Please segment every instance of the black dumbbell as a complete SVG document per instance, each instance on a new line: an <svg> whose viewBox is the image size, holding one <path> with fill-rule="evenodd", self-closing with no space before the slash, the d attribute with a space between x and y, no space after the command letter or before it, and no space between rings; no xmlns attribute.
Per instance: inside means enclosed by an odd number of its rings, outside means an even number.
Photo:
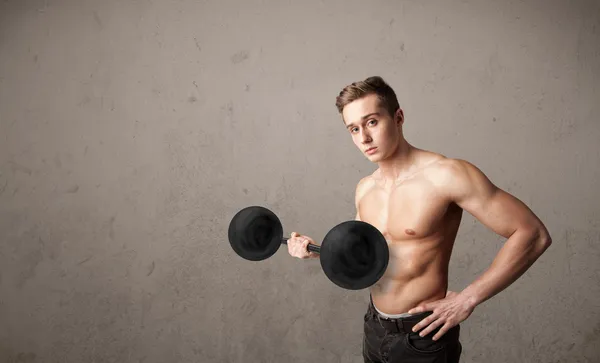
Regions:
<svg viewBox="0 0 600 363"><path fill-rule="evenodd" d="M337 285L343 288L353 290L363 289L373 285L383 276L389 261L389 252L387 242L381 233L371 224L361 221L351 220L338 224L327 233L320 246L312 244L308 244L308 250L319 254L320 263L327 277ZM259 206L250 206L239 211L231 220L228 231L228 237L232 248L238 255L247 260L254 261L260 261L271 257L279 248L283 244L287 244L288 238L283 238L283 230L281 222L273 212L266 208Z"/></svg>

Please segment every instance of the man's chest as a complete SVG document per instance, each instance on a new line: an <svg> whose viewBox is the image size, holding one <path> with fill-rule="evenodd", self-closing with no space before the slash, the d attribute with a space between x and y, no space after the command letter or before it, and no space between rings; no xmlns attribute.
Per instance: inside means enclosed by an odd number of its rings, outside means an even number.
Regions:
<svg viewBox="0 0 600 363"><path fill-rule="evenodd" d="M396 241L428 238L438 233L444 228L449 202L435 187L427 184L410 183L404 185L385 188L374 186L364 193L359 200L358 207L361 220L369 223L378 228L388 241Z"/></svg>

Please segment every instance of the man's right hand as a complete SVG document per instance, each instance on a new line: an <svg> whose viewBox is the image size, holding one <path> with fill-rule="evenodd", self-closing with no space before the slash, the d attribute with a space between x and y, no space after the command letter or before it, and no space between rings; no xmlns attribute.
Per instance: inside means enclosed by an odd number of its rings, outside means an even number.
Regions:
<svg viewBox="0 0 600 363"><path fill-rule="evenodd" d="M319 258L319 254L314 252L309 252L307 248L309 243L311 244L315 244L315 241L311 238L307 236L302 235L295 232L291 232L291 236L287 241L287 245L289 254L294 257L301 258L299 259Z"/></svg>

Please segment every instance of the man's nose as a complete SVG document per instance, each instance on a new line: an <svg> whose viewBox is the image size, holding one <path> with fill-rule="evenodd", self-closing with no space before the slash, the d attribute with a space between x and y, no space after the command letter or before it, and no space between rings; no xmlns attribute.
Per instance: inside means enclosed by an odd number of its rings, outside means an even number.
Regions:
<svg viewBox="0 0 600 363"><path fill-rule="evenodd" d="M371 137L370 136L367 132L363 131L361 133L361 139L363 143L368 143L372 141Z"/></svg>

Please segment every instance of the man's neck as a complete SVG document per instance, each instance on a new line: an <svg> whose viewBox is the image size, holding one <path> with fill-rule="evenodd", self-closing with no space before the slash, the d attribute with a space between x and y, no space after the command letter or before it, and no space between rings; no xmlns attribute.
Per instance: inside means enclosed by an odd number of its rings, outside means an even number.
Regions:
<svg viewBox="0 0 600 363"><path fill-rule="evenodd" d="M418 164L416 159L417 149L404 140L398 147L393 156L385 160L378 162L379 170L378 168L379 177L384 181L396 181L413 174L416 169L418 169Z"/></svg>

